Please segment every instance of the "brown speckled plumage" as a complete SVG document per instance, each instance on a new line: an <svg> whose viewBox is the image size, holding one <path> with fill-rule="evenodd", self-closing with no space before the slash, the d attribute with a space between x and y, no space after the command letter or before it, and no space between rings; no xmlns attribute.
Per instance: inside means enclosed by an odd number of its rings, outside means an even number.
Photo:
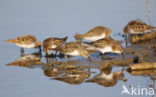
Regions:
<svg viewBox="0 0 156 97"><path fill-rule="evenodd" d="M31 35L22 35L24 36L20 36L9 40L6 40L6 42L9 42L17 45L21 47L30 48L34 48L42 46L41 45L40 41L37 40L36 37L35 37Z"/></svg>
<svg viewBox="0 0 156 97"><path fill-rule="evenodd" d="M84 34L79 34L79 33L76 33L75 36L76 39L85 39L89 37L89 38L92 38L92 37L99 37L100 40L101 38L109 37L112 32L111 32L111 29L103 26L98 26L92 29ZM105 34L105 36L102 36L103 34ZM88 39L88 40L92 40L92 39ZM94 39L93 40L94 40ZM98 39L97 40L98 40Z"/></svg>
<svg viewBox="0 0 156 97"><path fill-rule="evenodd" d="M67 39L69 37L66 37L62 38L49 38L44 40L43 43L43 48L44 52L48 53L50 50L56 50L56 48L64 44L64 43Z"/></svg>
<svg viewBox="0 0 156 97"><path fill-rule="evenodd" d="M144 22L140 20L133 20L129 22L125 28L124 26L124 33L127 34L141 34L150 30L155 29L156 29L156 27L155 27L148 25Z"/></svg>
<svg viewBox="0 0 156 97"><path fill-rule="evenodd" d="M67 43L64 45L58 48L57 51L58 51L66 55L75 56L82 56L86 58L90 57L89 56L89 54L86 49L82 44L83 43L77 42L70 42L68 43ZM76 50L76 55L75 53ZM75 54L70 54L73 53Z"/></svg>
<svg viewBox="0 0 156 97"><path fill-rule="evenodd" d="M104 49L106 47L111 47L112 48L112 52L115 51L121 51L121 54L123 49L123 48L120 43L119 43L112 38L105 38L92 42L83 42L97 49Z"/></svg>

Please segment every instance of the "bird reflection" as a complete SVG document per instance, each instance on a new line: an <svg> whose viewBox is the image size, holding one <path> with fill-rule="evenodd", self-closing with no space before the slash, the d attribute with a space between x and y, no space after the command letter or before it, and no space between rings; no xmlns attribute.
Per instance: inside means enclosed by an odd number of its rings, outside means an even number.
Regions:
<svg viewBox="0 0 156 97"><path fill-rule="evenodd" d="M127 68L128 73L129 73L134 76L153 76L153 78L155 74L156 76L156 70L154 69L140 70L133 70L129 71Z"/></svg>
<svg viewBox="0 0 156 97"><path fill-rule="evenodd" d="M44 69L44 75L48 76L49 77L56 77L62 74L64 69L63 68L59 68L53 67L54 68L50 68Z"/></svg>
<svg viewBox="0 0 156 97"><path fill-rule="evenodd" d="M35 65L43 65L44 63L40 61L41 59L41 54L39 53L34 53L30 54L26 54L21 57L20 57L14 61L6 65L9 66L14 66L27 67L31 68Z"/></svg>
<svg viewBox="0 0 156 97"><path fill-rule="evenodd" d="M115 72L111 72L111 69L104 69L106 70L101 70L101 73L96 75L92 78L89 79L85 82L91 82L96 83L102 86L107 87L115 86L117 84L118 80L123 80L124 79L124 75L123 70Z"/></svg>
<svg viewBox="0 0 156 97"><path fill-rule="evenodd" d="M88 78L89 78L90 74L90 68L89 67L87 68L75 67L75 66L71 68L68 67L70 67L69 65L66 69L65 74L59 77L53 78L53 80L57 80L70 84L78 85L82 83L83 83L84 80Z"/></svg>
<svg viewBox="0 0 156 97"><path fill-rule="evenodd" d="M62 64L65 62L60 63L62 62L53 61L51 58L50 63L46 64L44 68L42 68L44 71L44 75L50 77L56 77L62 74L62 72L63 74L65 70L64 66L65 68L65 64Z"/></svg>

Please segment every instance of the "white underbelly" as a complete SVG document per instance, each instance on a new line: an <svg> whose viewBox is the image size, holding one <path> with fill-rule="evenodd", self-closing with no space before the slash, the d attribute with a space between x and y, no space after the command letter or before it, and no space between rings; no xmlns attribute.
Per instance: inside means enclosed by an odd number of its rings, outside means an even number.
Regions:
<svg viewBox="0 0 156 97"><path fill-rule="evenodd" d="M97 48L97 50L104 54L104 53L109 52L113 52L112 47L110 46L106 46L103 48Z"/></svg>
<svg viewBox="0 0 156 97"><path fill-rule="evenodd" d="M53 49L57 47L56 45L52 45L51 48Z"/></svg>
<svg viewBox="0 0 156 97"><path fill-rule="evenodd" d="M68 74L68 77L74 78L78 78L80 76L78 74L74 75L72 74Z"/></svg>
<svg viewBox="0 0 156 97"><path fill-rule="evenodd" d="M35 43L33 43L28 45L22 44L15 44L18 46L25 48L34 48L36 46Z"/></svg>
<svg viewBox="0 0 156 97"><path fill-rule="evenodd" d="M112 52L115 53L121 54L122 52L118 50Z"/></svg>
<svg viewBox="0 0 156 97"><path fill-rule="evenodd" d="M131 29L129 30L130 34L142 34L144 32L133 31L135 30Z"/></svg>
<svg viewBox="0 0 156 97"><path fill-rule="evenodd" d="M99 76L102 78L108 79L109 80L113 79L113 74L111 73L112 74L107 74L103 73Z"/></svg>
<svg viewBox="0 0 156 97"><path fill-rule="evenodd" d="M103 34L99 36L87 37L86 37L83 39L94 41L107 37L105 36L107 35Z"/></svg>
<svg viewBox="0 0 156 97"><path fill-rule="evenodd" d="M76 50L74 50L74 51L70 53L66 53L67 55L74 56L79 56L79 52Z"/></svg>

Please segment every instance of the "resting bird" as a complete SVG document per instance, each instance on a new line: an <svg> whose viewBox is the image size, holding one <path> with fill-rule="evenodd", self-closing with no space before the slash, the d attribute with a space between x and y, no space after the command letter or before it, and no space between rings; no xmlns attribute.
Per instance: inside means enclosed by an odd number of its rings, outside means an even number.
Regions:
<svg viewBox="0 0 156 97"><path fill-rule="evenodd" d="M84 34L82 34L76 33L75 36L76 40L83 39L94 41L98 40L103 38L110 37L111 32L112 33L110 28L104 27L102 26L98 26L94 28Z"/></svg>

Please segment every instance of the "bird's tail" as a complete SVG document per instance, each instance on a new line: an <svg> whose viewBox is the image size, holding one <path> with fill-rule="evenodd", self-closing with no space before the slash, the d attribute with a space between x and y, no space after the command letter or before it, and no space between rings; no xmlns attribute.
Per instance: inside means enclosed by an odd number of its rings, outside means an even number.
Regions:
<svg viewBox="0 0 156 97"><path fill-rule="evenodd" d="M153 29L156 29L156 27L153 27Z"/></svg>
<svg viewBox="0 0 156 97"><path fill-rule="evenodd" d="M68 38L68 36L67 36L63 38L63 41L66 41Z"/></svg>
<svg viewBox="0 0 156 97"><path fill-rule="evenodd" d="M94 78L91 78L85 81L86 82L95 82Z"/></svg>
<svg viewBox="0 0 156 97"><path fill-rule="evenodd" d="M96 47L92 46L93 42L82 42L85 44L85 48L88 50L93 50L90 52L96 52L97 51Z"/></svg>
<svg viewBox="0 0 156 97"><path fill-rule="evenodd" d="M94 43L92 42L82 42L87 45L92 45Z"/></svg>

